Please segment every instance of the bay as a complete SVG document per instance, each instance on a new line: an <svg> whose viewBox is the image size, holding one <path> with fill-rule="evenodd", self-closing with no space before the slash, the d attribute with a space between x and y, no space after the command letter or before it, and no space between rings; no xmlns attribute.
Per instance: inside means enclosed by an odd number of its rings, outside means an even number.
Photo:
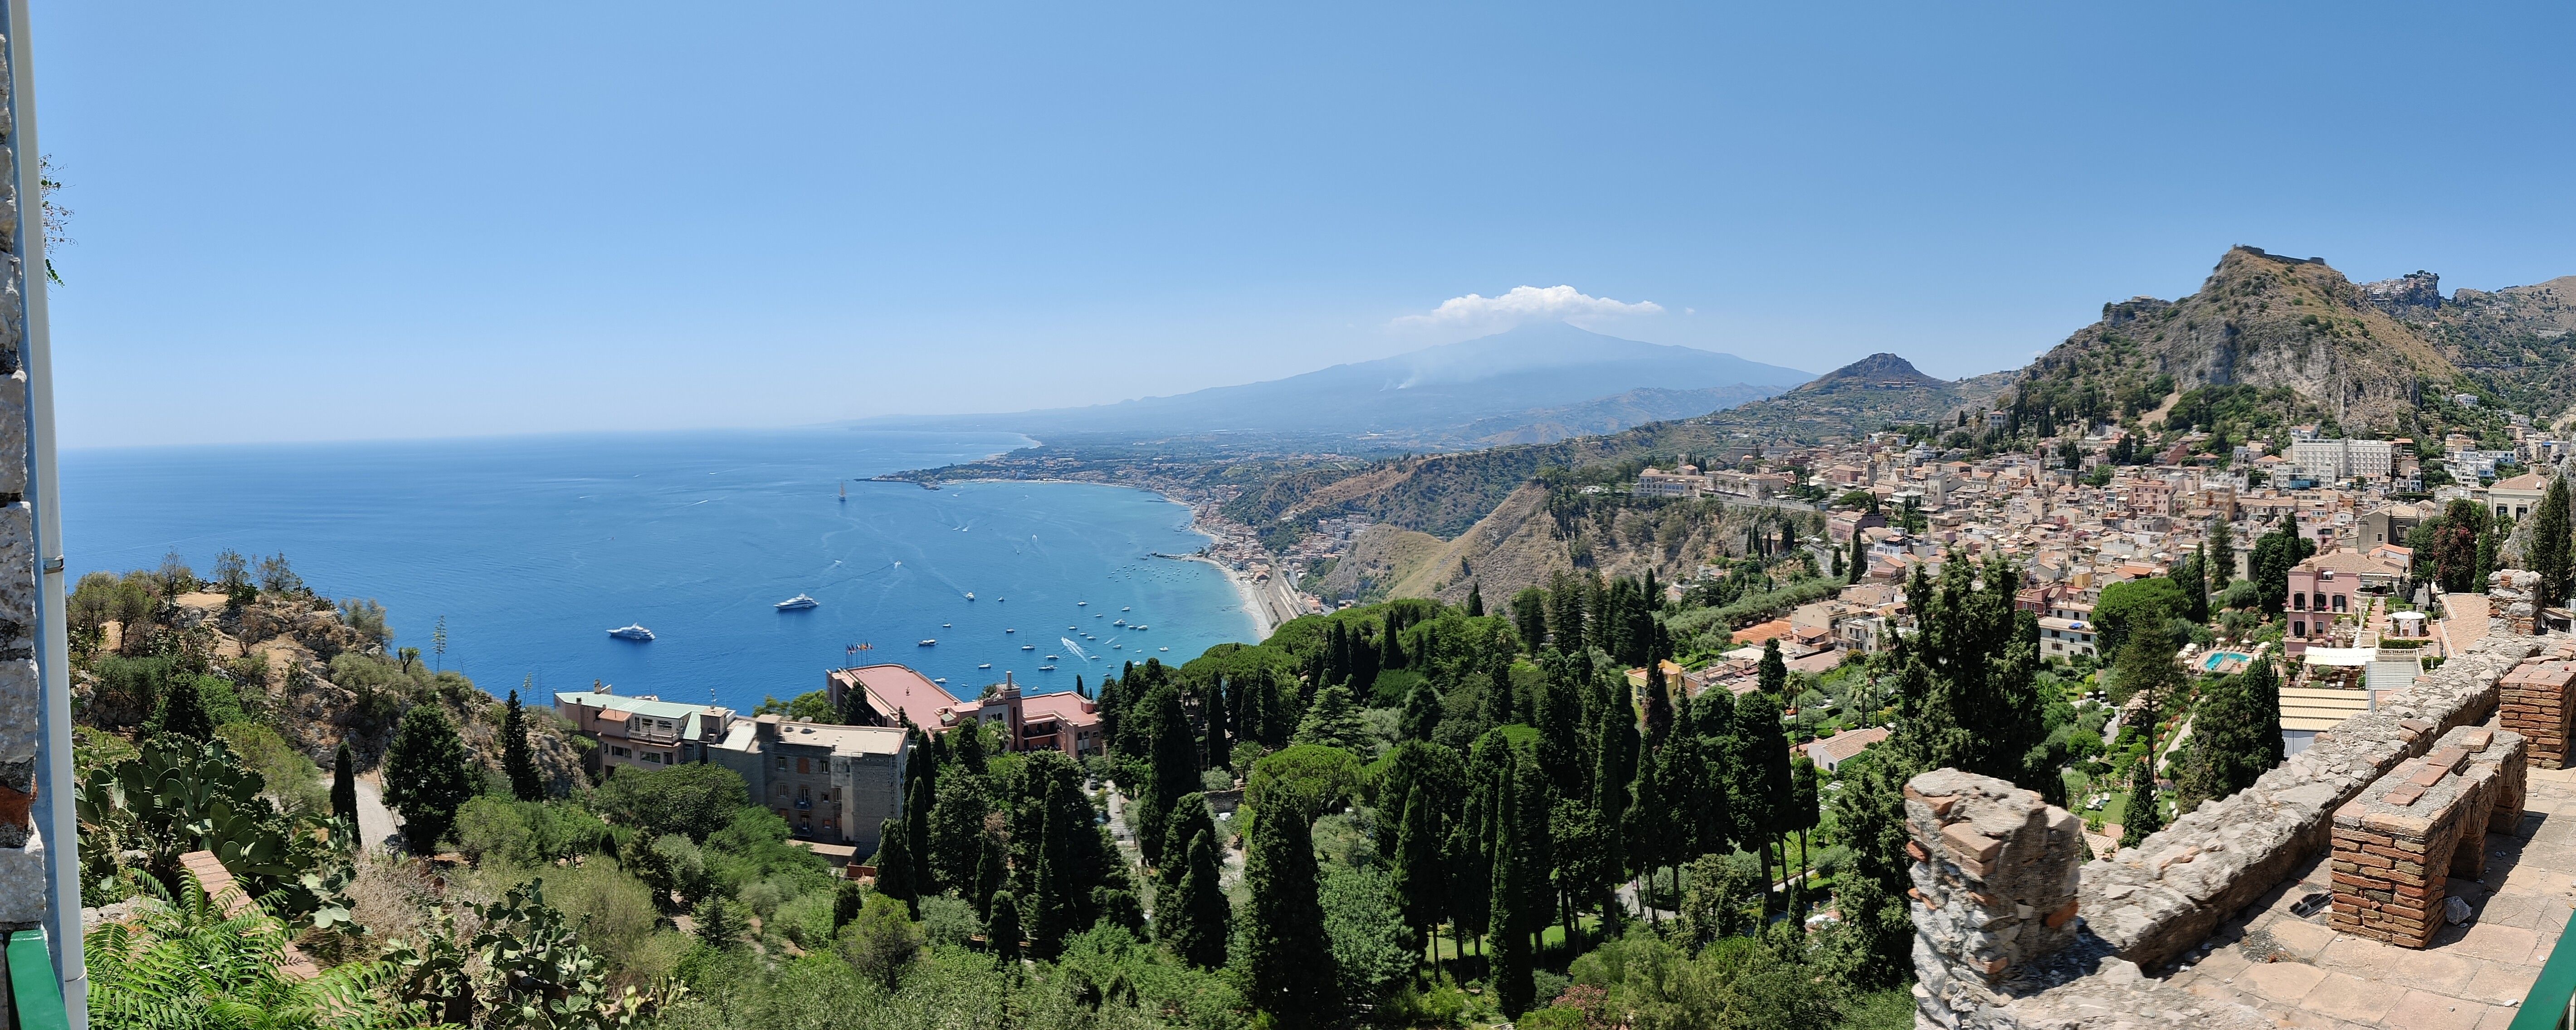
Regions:
<svg viewBox="0 0 2576 1030"><path fill-rule="evenodd" d="M1203 562L1156 558L1205 546L1185 506L1143 491L1083 483L977 482L931 490L864 477L962 461L1025 444L1017 435L819 430L618 434L422 441L66 451L62 461L66 558L72 574L153 566L174 549L204 576L221 550L285 555L308 584L327 597L373 597L388 607L395 640L497 694L529 682L539 698L603 681L622 693L749 707L823 687L825 670L853 661L907 663L964 697L1010 673L1036 693L1072 688L1076 674L1093 687L1122 660L1181 662L1220 642L1255 639L1256 622L1225 573ZM651 628L655 641L611 639L605 631L632 623ZM803 592L821 602L814 610L780 613L772 604ZM444 656L433 655L432 626L444 615L449 643Z"/></svg>

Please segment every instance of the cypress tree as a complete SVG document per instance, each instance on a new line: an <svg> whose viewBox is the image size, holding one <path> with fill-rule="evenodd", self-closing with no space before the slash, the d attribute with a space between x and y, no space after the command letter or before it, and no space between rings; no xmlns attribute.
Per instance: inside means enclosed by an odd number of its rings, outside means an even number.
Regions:
<svg viewBox="0 0 2576 1030"><path fill-rule="evenodd" d="M905 824L905 855L911 862L906 874L916 894L938 894L941 889L932 853L934 840L929 816L935 811L934 781L925 777L914 781L903 812Z"/></svg>
<svg viewBox="0 0 2576 1030"><path fill-rule="evenodd" d="M2231 525L2222 517L2212 523L2202 549L2203 563L2207 580L2212 591L2223 591L2235 578L2236 559Z"/></svg>
<svg viewBox="0 0 2576 1030"><path fill-rule="evenodd" d="M2184 596L2184 610L2179 614L2196 625L2207 623L2209 618L2208 601L2209 594L2199 554L2193 554L2186 557L2177 567L2171 577Z"/></svg>
<svg viewBox="0 0 2576 1030"><path fill-rule="evenodd" d="M1785 830L1793 830L1799 834L1801 872L1807 863L1809 852L1809 831L1820 824L1821 801L1818 768L1808 755L1800 752L1793 760L1791 766L1791 787L1787 816L1783 823ZM1801 898L1806 891L1802 881L1793 887L1794 893Z"/></svg>
<svg viewBox="0 0 2576 1030"><path fill-rule="evenodd" d="M333 784L330 795L332 818L346 821L354 830L358 822L353 752L349 744L345 740L335 748Z"/></svg>
<svg viewBox="0 0 2576 1030"><path fill-rule="evenodd" d="M1757 680L1760 689L1771 694L1785 702L1788 679L1785 662L1776 637L1765 642L1763 653L1757 668Z"/></svg>
<svg viewBox="0 0 2576 1030"><path fill-rule="evenodd" d="M464 748L443 708L432 703L415 706L403 717L384 764L385 802L403 816L405 841L414 855L428 856L453 827L457 808L475 795L477 786Z"/></svg>
<svg viewBox="0 0 2576 1030"><path fill-rule="evenodd" d="M2553 475L2546 493L2533 515L2532 533L2527 550L2527 564L2540 578L2538 598L2544 607L2564 604L2571 591L2571 534L2568 489L2564 476Z"/></svg>
<svg viewBox="0 0 2576 1030"><path fill-rule="evenodd" d="M1398 634L1399 628L1391 611L1382 632L1383 646L1381 652L1381 670L1396 670L1405 668L1407 659Z"/></svg>
<svg viewBox="0 0 2576 1030"><path fill-rule="evenodd" d="M1282 810L1256 819L1246 873L1250 896L1245 955L1250 1002L1277 1026L1292 1029L1338 1026L1343 1002L1319 899L1311 827L1301 814Z"/></svg>
<svg viewBox="0 0 2576 1030"><path fill-rule="evenodd" d="M1659 663L1649 663L1646 670L1646 685L1644 701L1645 746L1648 752L1659 750L1669 740L1674 720L1674 710L1668 686Z"/></svg>
<svg viewBox="0 0 2576 1030"><path fill-rule="evenodd" d="M1131 809L1138 848L1148 865L1160 865L1166 830L1165 821L1182 796L1200 789L1197 742L1188 726L1176 688L1156 687L1143 704L1149 743L1149 769L1146 784Z"/></svg>
<svg viewBox="0 0 2576 1030"><path fill-rule="evenodd" d="M1525 874L1526 865L1515 782L1506 774L1494 785L1493 835L1489 844L1495 867L1488 898L1487 926L1492 955L1491 966L1499 1004L1505 1015L1515 1017L1530 1008L1534 993L1532 960L1527 937L1528 920L1522 905L1525 892L1517 880Z"/></svg>
<svg viewBox="0 0 2576 1030"><path fill-rule="evenodd" d="M1419 781L1412 786L1404 805L1390 883L1408 926L1412 929L1417 960L1426 934L1436 946L1438 925L1446 913L1448 871L1440 840L1440 814L1431 796Z"/></svg>
<svg viewBox="0 0 2576 1030"><path fill-rule="evenodd" d="M1740 753L1738 768L1743 778L1730 786L1729 793L1740 829L1739 840L1758 844L1768 869L1772 846L1786 830L1793 791L1787 741L1780 725L1781 707L1776 695L1761 691L1737 700L1735 727Z"/></svg>
<svg viewBox="0 0 2576 1030"><path fill-rule="evenodd" d="M1866 552L1866 537L1856 527L1849 548L1848 573L1848 582L1856 583L1867 575L1869 568Z"/></svg>
<svg viewBox="0 0 2576 1030"><path fill-rule="evenodd" d="M987 938L996 954L1008 968L1017 969L1026 936L1017 899L1011 891L1003 890L994 894L990 906L991 911L987 921Z"/></svg>
<svg viewBox="0 0 2576 1030"><path fill-rule="evenodd" d="M543 801L548 793L534 765L521 703L517 690L512 690L508 695L501 732L503 745L503 768L515 799L525 802Z"/></svg>
<svg viewBox="0 0 2576 1030"><path fill-rule="evenodd" d="M1204 834L1213 838L1214 824L1204 794L1193 793L1182 796L1166 818L1165 843L1161 851L1172 859L1158 868L1157 884L1164 888L1176 888L1187 869L1186 859L1189 842Z"/></svg>
<svg viewBox="0 0 2576 1030"><path fill-rule="evenodd" d="M2258 729L2259 737L2253 742L2260 750L2256 752L2259 771L2267 771L2280 765L2285 759L2285 744L2282 736L2279 680L2269 655L2257 655L2243 675L2244 686L2250 717Z"/></svg>
<svg viewBox="0 0 2576 1030"><path fill-rule="evenodd" d="M906 840L907 827L901 819L888 819L881 823L880 847L874 861L876 872L876 888L879 893L905 902L909 906L917 904L918 884L914 877L917 865Z"/></svg>
<svg viewBox="0 0 2576 1030"><path fill-rule="evenodd" d="M2137 847L2144 838L2162 828L2163 822L2156 785L2154 735L2150 732L2148 752L2136 764L2133 770L2132 790L2123 818L2123 832L2119 842L2121 849Z"/></svg>
<svg viewBox="0 0 2576 1030"><path fill-rule="evenodd" d="M1000 844L988 834L982 838L981 856L974 885L974 891L969 900L975 904L979 917L989 921L992 917L992 904L1005 879L1005 862Z"/></svg>
<svg viewBox="0 0 2576 1030"><path fill-rule="evenodd" d="M1471 582L1471 587L1465 603L1465 613L1470 617L1481 617L1486 614L1479 584Z"/></svg>
<svg viewBox="0 0 2576 1030"><path fill-rule="evenodd" d="M1167 899L1158 908L1156 933L1183 960L1204 970L1222 967L1226 960L1232 908L1219 883L1219 866L1211 830L1200 830L1181 851L1188 857L1178 864L1185 870Z"/></svg>
<svg viewBox="0 0 2576 1030"><path fill-rule="evenodd" d="M1629 868L1623 845L1630 795L1637 764L1638 739L1629 706L1615 699L1598 714L1598 743L1595 749L1596 765L1592 778L1594 814L1604 838L1604 867L1613 881L1625 879ZM1614 921L1618 910L1608 892L1603 899L1604 913Z"/></svg>
<svg viewBox="0 0 2576 1030"><path fill-rule="evenodd" d="M1444 713L1441 699L1437 691L1427 682L1416 685L1409 695L1399 723L1401 739L1427 741L1432 740Z"/></svg>

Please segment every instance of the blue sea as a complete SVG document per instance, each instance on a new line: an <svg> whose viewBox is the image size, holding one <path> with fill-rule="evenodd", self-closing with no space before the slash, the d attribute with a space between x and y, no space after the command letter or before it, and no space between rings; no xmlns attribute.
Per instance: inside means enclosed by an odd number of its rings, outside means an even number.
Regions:
<svg viewBox="0 0 2576 1030"><path fill-rule="evenodd" d="M538 697L603 681L621 692L750 708L768 694L784 698L823 687L825 670L853 661L907 663L969 698L1008 671L1037 693L1071 688L1078 673L1092 686L1124 660L1183 661L1220 642L1254 640L1257 625L1223 572L1203 562L1154 558L1204 547L1185 507L1148 492L1089 484L1000 482L925 488L864 477L973 459L1025 444L1017 435L824 430L707 432L71 451L62 456L65 546L71 573L150 567L174 549L204 576L221 550L285 555L310 586L327 597L373 597L388 607L396 641L498 694L532 680ZM772 604L803 592L822 602L813 610L780 613ZM658 636L637 644L606 635L635 622ZM444 616L449 646L433 656L432 627Z"/></svg>

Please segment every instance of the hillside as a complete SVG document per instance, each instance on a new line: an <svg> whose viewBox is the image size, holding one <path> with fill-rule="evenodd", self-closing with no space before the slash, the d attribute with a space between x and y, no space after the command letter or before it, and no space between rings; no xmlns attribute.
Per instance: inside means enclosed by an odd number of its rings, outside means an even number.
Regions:
<svg viewBox="0 0 2576 1030"><path fill-rule="evenodd" d="M1780 395L1711 414L1700 421L1729 433L1769 442L1817 443L1850 438L1891 426L1942 421L1962 411L1982 409L1991 404L2019 373L2001 372L1950 382L1923 374L1897 354L1879 352Z"/></svg>
<svg viewBox="0 0 2576 1030"><path fill-rule="evenodd" d="M1547 443L1579 436L1611 433L1648 423L1694 417L1774 395L1773 388L1738 385L1689 390L1642 388L1575 404L1516 412L1477 420L1462 427L1457 434L1469 445L1486 447L1525 443Z"/></svg>
<svg viewBox="0 0 2576 1030"><path fill-rule="evenodd" d="M1069 433L1237 434L1322 434L1349 437L1394 437L1430 445L1465 446L1521 433L1535 422L1561 426L1554 435L1633 425L1637 407L1656 403L1656 398L1618 399L1634 390L1711 391L1709 404L1688 413L1785 390L1811 379L1811 374L1716 352L1627 340L1554 323L1524 326L1502 333L1372 361L1345 364L1275 380L1095 406L1005 414L877 419L864 424L914 428L1000 430L1042 435Z"/></svg>
<svg viewBox="0 0 2576 1030"><path fill-rule="evenodd" d="M2399 280L2364 285L2380 296L2379 307L2429 340L2469 381L2503 405L2547 419L2576 406L2576 277L2564 277L2535 284L2488 291L2461 288L2447 299L2440 296L2437 274L2418 272Z"/></svg>
<svg viewBox="0 0 2576 1030"><path fill-rule="evenodd" d="M2025 369L2013 388L2013 406L2024 425L2035 420L2043 435L2062 422L2111 421L2157 411L2170 397L2204 386L2247 386L2262 390L2286 389L2314 404L2322 414L2357 430L2390 430L2417 407L2426 383L2449 384L2460 372L2442 350L2321 259L2288 258L2241 246L2229 249L2198 291L2173 302L2142 296L2104 306L2102 320L2080 329Z"/></svg>

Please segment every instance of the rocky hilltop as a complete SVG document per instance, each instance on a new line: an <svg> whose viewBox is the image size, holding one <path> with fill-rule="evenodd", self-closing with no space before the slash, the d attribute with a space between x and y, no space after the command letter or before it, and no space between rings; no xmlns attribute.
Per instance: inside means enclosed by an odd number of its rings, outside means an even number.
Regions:
<svg viewBox="0 0 2576 1030"><path fill-rule="evenodd" d="M2102 320L2080 329L2025 369L2014 386L2015 405L2048 424L2081 418L2105 422L2159 411L2171 397L2198 387L2238 385L2292 390L2349 428L2387 430L2416 407L2426 383L2449 383L2460 371L2439 347L2388 310L2422 307L2423 285L2408 279L2362 287L2318 259L2274 256L2252 246L2230 248L2198 291L2173 302L2144 296L2104 305Z"/></svg>

